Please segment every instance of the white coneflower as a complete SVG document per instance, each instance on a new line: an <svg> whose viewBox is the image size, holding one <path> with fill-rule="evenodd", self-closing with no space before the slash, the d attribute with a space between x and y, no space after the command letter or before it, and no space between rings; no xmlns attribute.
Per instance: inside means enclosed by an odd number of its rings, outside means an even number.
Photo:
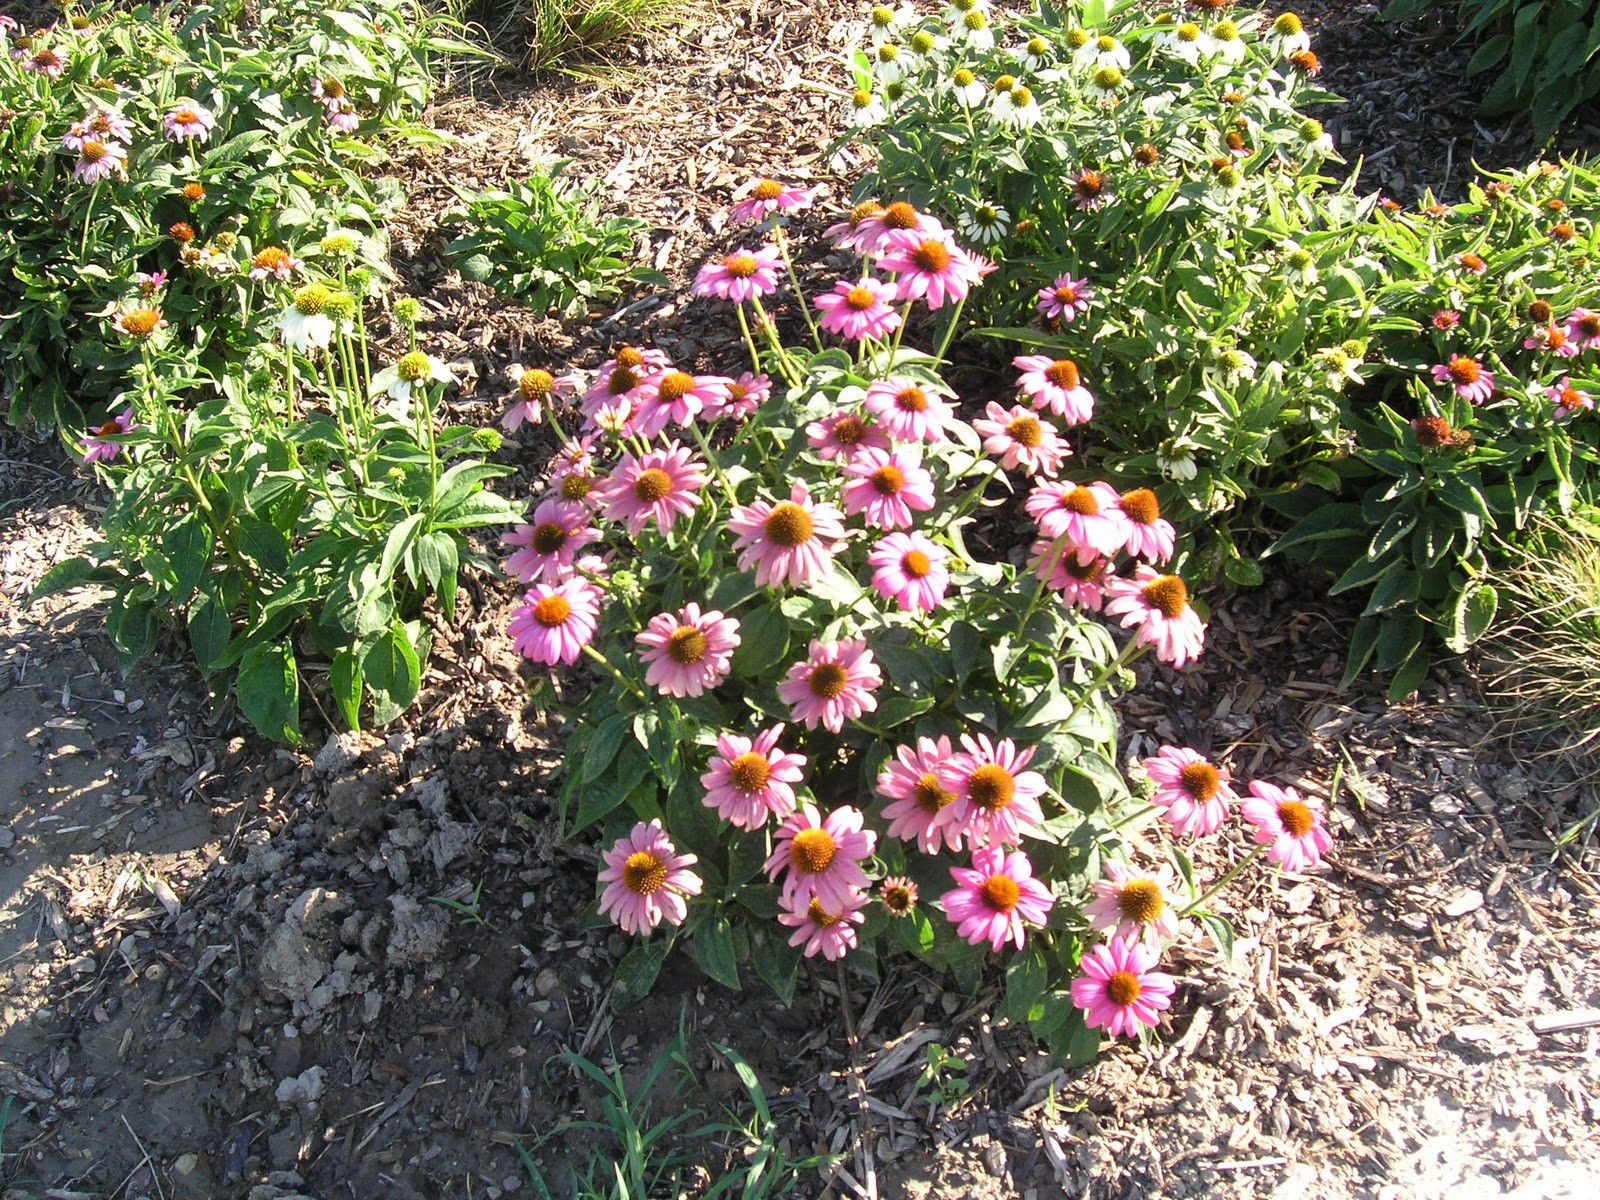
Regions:
<svg viewBox="0 0 1600 1200"><path fill-rule="evenodd" d="M1096 71L1109 66L1121 72L1127 72L1132 67L1129 51L1114 37L1106 35L1092 37L1076 50L1073 57L1074 65L1084 72Z"/></svg>
<svg viewBox="0 0 1600 1200"><path fill-rule="evenodd" d="M980 50L992 49L995 43L994 35L986 12L977 7L964 14L959 24L957 33L968 47Z"/></svg>
<svg viewBox="0 0 1600 1200"><path fill-rule="evenodd" d="M849 124L857 128L868 128L883 124L888 118L887 110L881 97L874 91L865 88L857 90L850 96L847 107L847 119Z"/></svg>
<svg viewBox="0 0 1600 1200"><path fill-rule="evenodd" d="M1086 87L1086 94L1093 102L1105 104L1115 104L1127 86L1127 81L1122 71L1114 66L1107 66L1097 69Z"/></svg>
<svg viewBox="0 0 1600 1200"><path fill-rule="evenodd" d="M1158 469L1169 478L1180 481L1192 481L1197 477L1198 471L1194 451L1200 447L1187 436L1181 435L1160 446L1156 454L1156 464Z"/></svg>
<svg viewBox="0 0 1600 1200"><path fill-rule="evenodd" d="M871 11L871 43L875 49L885 43L894 39L902 30L914 26L919 19L915 7L908 2L895 8L885 5L875 5Z"/></svg>
<svg viewBox="0 0 1600 1200"><path fill-rule="evenodd" d="M454 381L454 376L440 360L420 351L414 351L405 355L397 362L375 375L371 381L371 395L375 397L385 393L402 405L399 415L403 417L409 413L408 405L413 396L435 382L446 383Z"/></svg>
<svg viewBox="0 0 1600 1200"><path fill-rule="evenodd" d="M1314 255L1296 242L1289 241L1284 244L1282 252L1282 260L1287 277L1297 283L1304 285L1313 285L1319 280L1319 274Z"/></svg>
<svg viewBox="0 0 1600 1200"><path fill-rule="evenodd" d="M1301 123L1298 130L1307 154L1325 158L1334 152L1333 140L1318 120L1308 118Z"/></svg>
<svg viewBox="0 0 1600 1200"><path fill-rule="evenodd" d="M1001 123L1021 128L1031 127L1041 120L1042 112L1030 89L1019 85L1008 91L996 96L991 108L992 115Z"/></svg>
<svg viewBox="0 0 1600 1200"><path fill-rule="evenodd" d="M1223 160L1213 166L1213 175L1209 198L1220 207L1229 207L1244 189L1244 175L1231 160Z"/></svg>
<svg viewBox="0 0 1600 1200"><path fill-rule="evenodd" d="M1215 56L1223 62L1233 66L1244 60L1247 48L1237 25L1232 20L1223 20L1211 28L1210 35Z"/></svg>
<svg viewBox="0 0 1600 1200"><path fill-rule="evenodd" d="M1192 65L1196 64L1201 57L1210 57L1216 48L1212 38L1193 22L1186 22L1166 27L1153 38L1152 45L1159 51Z"/></svg>
<svg viewBox="0 0 1600 1200"><path fill-rule="evenodd" d="M904 47L905 52L904 57L909 60L909 64L920 67L929 65L935 56L943 53L949 47L949 39L926 29L919 29L911 35Z"/></svg>
<svg viewBox="0 0 1600 1200"><path fill-rule="evenodd" d="M334 322L326 311L332 294L328 288L318 283L313 283L296 290L292 301L277 323L280 338L285 344L306 353L328 347L334 332Z"/></svg>
<svg viewBox="0 0 1600 1200"><path fill-rule="evenodd" d="M1011 218L1007 210L997 205L985 203L976 203L958 215L957 222L958 229L968 239L982 245L992 245L1000 243L1009 231Z"/></svg>
<svg viewBox="0 0 1600 1200"><path fill-rule="evenodd" d="M1033 36L1017 54L1019 60L1028 72L1036 72L1048 66L1051 61L1051 44L1043 37Z"/></svg>
<svg viewBox="0 0 1600 1200"><path fill-rule="evenodd" d="M1269 39L1278 56L1285 57L1291 54L1310 50L1310 40L1299 17L1292 13L1283 13L1277 17L1271 28Z"/></svg>
<svg viewBox="0 0 1600 1200"><path fill-rule="evenodd" d="M1214 366L1221 381L1225 386L1233 388L1254 377L1257 366L1257 362L1252 356L1236 347L1218 349L1214 356Z"/></svg>
<svg viewBox="0 0 1600 1200"><path fill-rule="evenodd" d="M1315 352L1313 360L1325 383L1331 390L1342 391L1350 383L1361 383L1362 379L1359 369L1363 364L1362 347L1352 342L1346 342L1339 346L1323 348Z"/></svg>
<svg viewBox="0 0 1600 1200"><path fill-rule="evenodd" d="M961 66L954 71L947 86L958 103L967 108L975 108L982 105L987 93L984 85L971 70Z"/></svg>
<svg viewBox="0 0 1600 1200"><path fill-rule="evenodd" d="M902 80L906 74L906 67L902 61L903 47L894 42L886 42L876 48L872 69L873 76L879 81L885 84Z"/></svg>

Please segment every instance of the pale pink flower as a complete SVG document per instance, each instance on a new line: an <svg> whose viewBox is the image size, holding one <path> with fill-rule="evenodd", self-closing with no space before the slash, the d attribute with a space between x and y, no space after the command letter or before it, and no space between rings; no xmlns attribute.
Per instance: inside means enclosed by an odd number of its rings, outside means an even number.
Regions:
<svg viewBox="0 0 1600 1200"><path fill-rule="evenodd" d="M898 301L923 299L930 310L937 310L948 301L957 302L964 299L973 285L979 282L990 265L956 245L947 233L936 237L900 236L879 256L879 270L895 275L895 294Z"/></svg>
<svg viewBox="0 0 1600 1200"><path fill-rule="evenodd" d="M1180 923L1178 909L1172 904L1173 874L1170 867L1162 866L1153 872L1139 871L1122 862L1110 861L1105 864L1105 878L1091 885L1093 898L1083 907L1092 929L1107 931L1110 937L1144 941L1152 950L1159 952L1163 940L1177 937Z"/></svg>
<svg viewBox="0 0 1600 1200"><path fill-rule="evenodd" d="M1120 498L1115 490L1102 481L1080 486L1070 481L1057 482L1040 482L1034 486L1024 503L1024 511L1033 518L1043 536L1051 541L1065 536L1071 548L1111 556L1123 548L1128 536L1126 519L1119 505Z"/></svg>
<svg viewBox="0 0 1600 1200"><path fill-rule="evenodd" d="M1461 253L1454 256L1454 261L1463 269L1475 277L1482 277L1487 272L1487 264L1480 256L1470 253Z"/></svg>
<svg viewBox="0 0 1600 1200"><path fill-rule="evenodd" d="M272 278L281 282L289 282L295 271L301 268L303 263L282 247L268 245L263 247L253 256L251 268L248 273L249 278L257 282Z"/></svg>
<svg viewBox="0 0 1600 1200"><path fill-rule="evenodd" d="M694 854L679 854L657 819L647 824L641 822L602 855L605 865L598 879L604 886L598 912L609 916L617 926L630 935L647 935L662 921L674 926L682 924L688 914L685 897L699 895L703 881L689 868L698 861Z"/></svg>
<svg viewBox="0 0 1600 1200"><path fill-rule="evenodd" d="M934 485L931 474L921 464L919 455L913 447L897 447L889 451L865 449L844 467L845 482L842 494L843 508L848 515L861 514L869 525L884 529L909 528L914 522L913 511L929 511L935 504Z"/></svg>
<svg viewBox="0 0 1600 1200"><path fill-rule="evenodd" d="M1044 317L1070 323L1078 316L1086 313L1095 295L1094 289L1084 280L1075 280L1069 272L1060 276L1048 287L1039 290L1037 308Z"/></svg>
<svg viewBox="0 0 1600 1200"><path fill-rule="evenodd" d="M602 595L592 582L582 577L571 577L557 584L537 584L525 594L522 604L512 616L507 629L515 649L531 660L550 666L574 663L595 635Z"/></svg>
<svg viewBox="0 0 1600 1200"><path fill-rule="evenodd" d="M754 413L771 398L772 380L766 374L756 374L748 371L727 383L727 398L714 408L709 406L702 412L706 420L724 419L742 420Z"/></svg>
<svg viewBox="0 0 1600 1200"><path fill-rule="evenodd" d="M698 696L718 685L729 673L732 654L740 644L739 621L716 610L702 612L698 604L690 602L676 615L658 613L636 637L641 661L647 664L646 683L665 695L677 697Z"/></svg>
<svg viewBox="0 0 1600 1200"><path fill-rule="evenodd" d="M1021 373L1016 384L1037 410L1046 411L1063 418L1070 424L1081 424L1093 417L1094 397L1082 384L1077 363L1068 359L1053 359L1045 355L1024 355L1013 358L1013 364Z"/></svg>
<svg viewBox="0 0 1600 1200"><path fill-rule="evenodd" d="M943 238L949 236L944 226L934 217L921 213L906 201L897 201L880 210L866 215L856 222L851 236L853 248L865 255L875 256L890 248L900 236L915 234L919 238ZM840 246L847 244L841 239Z"/></svg>
<svg viewBox="0 0 1600 1200"><path fill-rule="evenodd" d="M13 58L22 58L22 66L25 71L43 75L52 80L60 78L69 64L68 57L54 48L46 46L38 48L30 54L25 51L13 50Z"/></svg>
<svg viewBox="0 0 1600 1200"><path fill-rule="evenodd" d="M601 540L602 534L589 524L587 510L578 505L555 498L547 498L538 505L530 523L520 524L501 539L508 545L522 547L505 561L504 568L508 575L525 583L555 583L571 574L577 553L585 546Z"/></svg>
<svg viewBox="0 0 1600 1200"><path fill-rule="evenodd" d="M132 126L124 115L115 110L104 110L86 117L84 121L73 124L62 138L62 145L69 150L79 151L86 140L127 143L132 141Z"/></svg>
<svg viewBox="0 0 1600 1200"><path fill-rule="evenodd" d="M1115 197L1115 193L1108 185L1104 174L1100 171L1085 169L1072 182L1076 200L1076 206L1080 211L1091 212L1099 211L1107 202Z"/></svg>
<svg viewBox="0 0 1600 1200"><path fill-rule="evenodd" d="M849 806L838 808L823 819L817 807L807 803L789 816L777 830L774 850L763 869L771 882L786 871L780 902L789 909L802 911L813 897L829 912L844 912L853 896L868 888L868 881L858 864L872 855L876 846L876 833L865 828L862 813Z"/></svg>
<svg viewBox="0 0 1600 1200"><path fill-rule="evenodd" d="M801 755L776 748L786 726L779 724L759 733L753 740L739 735L719 734L716 749L699 781L706 790L703 802L736 828L751 831L765 827L769 816L784 821L795 811L797 802L794 787L803 777L806 759Z"/></svg>
<svg viewBox="0 0 1600 1200"><path fill-rule="evenodd" d="M1017 849L1008 856L1002 847L974 849L970 868L951 867L950 872L958 887L941 895L940 903L947 917L956 924L958 935L974 946L987 942L996 953L1009 940L1019 949L1025 944L1024 922L1043 926L1054 903L1054 896L1032 876L1032 867L1025 853Z"/></svg>
<svg viewBox="0 0 1600 1200"><path fill-rule="evenodd" d="M1564 320L1564 328L1570 342L1577 347L1580 352L1600 348L1600 312L1594 312L1580 307L1571 311Z"/></svg>
<svg viewBox="0 0 1600 1200"><path fill-rule="evenodd" d="M880 902L889 913L891 917L898 918L909 916L915 908L918 900L918 885L906 876L887 876L880 881L878 892Z"/></svg>
<svg viewBox="0 0 1600 1200"><path fill-rule="evenodd" d="M767 246L755 251L741 248L727 255L717 262L706 264L699 268L692 289L696 295L741 302L777 292L778 274L782 267L781 256L775 247Z"/></svg>
<svg viewBox="0 0 1600 1200"><path fill-rule="evenodd" d="M1154 647L1157 657L1178 669L1199 657L1204 645L1204 626L1189 601L1187 587L1176 575L1162 575L1148 565L1139 564L1135 579L1116 578L1107 583L1109 597L1104 610L1108 616L1120 617L1123 627L1136 626L1135 642Z"/></svg>
<svg viewBox="0 0 1600 1200"><path fill-rule="evenodd" d="M133 281L139 288L141 296L148 298L153 297L165 286L169 274L165 271L158 271L153 273L137 272L133 276Z"/></svg>
<svg viewBox="0 0 1600 1200"><path fill-rule="evenodd" d="M629 452L598 487L607 519L622 521L630 535L637 536L648 522L653 521L662 534L667 533L680 517L691 515L701 502L700 491L708 480L705 466L680 444L649 451L639 457Z"/></svg>
<svg viewBox="0 0 1600 1200"><path fill-rule="evenodd" d="M846 720L853 720L878 708L873 692L883 684L883 677L864 639L844 639L826 643L813 638L810 643L808 660L793 664L777 690L779 698L791 707L793 717L811 730L821 725L835 734L841 731Z"/></svg>
<svg viewBox="0 0 1600 1200"><path fill-rule="evenodd" d="M1457 310L1442 309L1432 313L1431 322L1434 328L1442 332L1447 332L1458 327L1460 323L1460 314Z"/></svg>
<svg viewBox="0 0 1600 1200"><path fill-rule="evenodd" d="M800 588L830 570L837 545L846 538L842 513L830 503L812 501L805 483L795 482L788 500L775 503L763 500L733 510L728 526L735 535L740 568L754 571L757 586L774 586L783 582Z"/></svg>
<svg viewBox="0 0 1600 1200"><path fill-rule="evenodd" d="M868 338L884 339L901 325L901 316L890 306L896 295L894 286L864 275L858 282L842 280L835 284L833 291L817 298L814 303L821 314L819 324L822 329L850 340L858 341Z"/></svg>
<svg viewBox="0 0 1600 1200"><path fill-rule="evenodd" d="M1063 459L1072 452L1060 439L1055 429L1026 408L1016 404L1008 410L992 400L986 407L987 419L975 419L971 426L984 440L983 447L986 453L1000 457L1001 466L1006 469L1021 467L1030 475L1054 476L1058 473Z"/></svg>
<svg viewBox="0 0 1600 1200"><path fill-rule="evenodd" d="M864 910L869 899L863 892L848 893L843 908L831 910L815 897L785 906L777 917L779 923L795 929L788 942L792 947L804 946L804 957L813 957L820 952L825 960L831 962L842 957L857 945L855 926L865 920Z"/></svg>
<svg viewBox="0 0 1600 1200"><path fill-rule="evenodd" d="M854 206L844 220L829 226L824 230L822 236L838 248L861 252L864 248L859 244L860 236L860 227L865 219L872 216L883 216L884 208L874 200L866 200Z"/></svg>
<svg viewBox="0 0 1600 1200"><path fill-rule="evenodd" d="M884 428L854 412L846 411L807 425L806 432L809 446L825 461L838 460L842 463L848 463L867 449L887 450L891 445L889 436Z"/></svg>
<svg viewBox="0 0 1600 1200"><path fill-rule="evenodd" d="M207 141L215 124L215 118L206 108L192 102L178 104L163 120L163 127L168 140L175 142L188 140L203 143Z"/></svg>
<svg viewBox="0 0 1600 1200"><path fill-rule="evenodd" d="M889 821L888 834L906 841L914 841L924 853L936 854L942 846L956 852L963 848L964 836L961 824L954 819L955 794L941 783L939 771L954 753L948 737L942 736L936 740L919 736L915 747L900 746L878 776L876 791L893 801L884 806L881 815Z"/></svg>
<svg viewBox="0 0 1600 1200"><path fill-rule="evenodd" d="M764 179L757 183L753 189L742 199L733 204L730 214L732 221L740 223L752 223L761 221L773 213L795 211L809 207L812 202L812 192L808 189L787 187L772 179Z"/></svg>
<svg viewBox="0 0 1600 1200"><path fill-rule="evenodd" d="M865 401L866 407L895 441L937 443L944 439L944 430L953 418L953 411L939 385L900 377L893 377L869 384Z"/></svg>
<svg viewBox="0 0 1600 1200"><path fill-rule="evenodd" d="M1019 749L1009 737L992 743L986 733L975 736L961 735L962 751L954 754L940 766L940 783L957 797L951 819L963 829L970 846L1019 845L1023 828L1042 825L1044 818L1039 801L1048 788L1042 774L1024 769L1035 754L1033 748Z"/></svg>
<svg viewBox="0 0 1600 1200"><path fill-rule="evenodd" d="M1141 1027L1153 1027L1160 1022L1159 1013L1170 1006L1175 983L1171 976L1155 970L1157 955L1145 944L1117 939L1091 948L1080 960L1081 976L1073 980L1070 987L1073 1004L1085 1012L1085 1024L1092 1029L1105 1029L1110 1036L1136 1036Z"/></svg>
<svg viewBox="0 0 1600 1200"><path fill-rule="evenodd" d="M336 132L345 134L354 133L359 126L359 117L351 101L345 99L334 105L326 105L326 119L329 126Z"/></svg>
<svg viewBox="0 0 1600 1200"><path fill-rule="evenodd" d="M1253 841L1269 847L1267 857L1288 872L1302 872L1317 869L1333 843L1326 826L1323 801L1315 797L1302 797L1292 788L1282 788L1260 781L1249 783L1249 796L1241 801L1241 814L1253 827Z"/></svg>
<svg viewBox="0 0 1600 1200"><path fill-rule="evenodd" d="M1451 383L1457 394L1475 404L1480 404L1492 397L1494 390L1494 379L1491 373L1473 358L1461 355L1453 355L1448 364L1436 365L1430 370L1435 383Z"/></svg>
<svg viewBox="0 0 1600 1200"><path fill-rule="evenodd" d="M585 393L580 403L580 410L592 420L601 408L624 401L631 405L641 393L646 377L662 373L670 367L670 360L663 352L653 349L642 350L624 345L614 357L601 364L595 379Z"/></svg>
<svg viewBox="0 0 1600 1200"><path fill-rule="evenodd" d="M510 371L516 391L514 401L501 418L502 424L508 431L515 432L523 423L538 424L542 422L545 409L575 395L581 385L579 378L570 372L556 375L539 368L527 368L517 365Z"/></svg>
<svg viewBox="0 0 1600 1200"><path fill-rule="evenodd" d="M85 139L81 144L78 161L73 170L74 178L81 182L92 184L108 178L126 178L127 153L124 147L115 142L103 142L93 139Z"/></svg>
<svg viewBox="0 0 1600 1200"><path fill-rule="evenodd" d="M1580 347L1571 340L1565 327L1552 324L1535 330L1523 343L1525 349L1541 350L1564 358L1575 357L1580 353Z"/></svg>
<svg viewBox="0 0 1600 1200"><path fill-rule="evenodd" d="M868 555L868 565L874 569L872 585L879 594L895 601L901 611L933 611L942 603L949 584L948 555L942 548L919 533L894 532L879 540Z"/></svg>
<svg viewBox="0 0 1600 1200"><path fill-rule="evenodd" d="M1155 563L1164 563L1172 557L1175 551L1175 531L1172 525L1160 516L1159 501L1152 490L1138 487L1122 494L1116 505L1124 520L1125 534L1124 548L1129 555L1144 558Z"/></svg>
<svg viewBox="0 0 1600 1200"><path fill-rule="evenodd" d="M1090 549L1078 550L1063 536L1053 540L1041 537L1032 546L1028 566L1035 576L1053 590L1058 592L1066 604L1088 611L1100 611L1105 599L1104 585L1110 570L1110 563L1106 558Z"/></svg>
<svg viewBox="0 0 1600 1200"><path fill-rule="evenodd" d="M1219 830L1227 819L1229 805L1239 801L1230 784L1230 775L1227 769L1213 765L1197 752L1185 747L1167 746L1140 764L1156 788L1149 802L1158 808L1175 833L1181 836L1207 836Z"/></svg>
<svg viewBox="0 0 1600 1200"><path fill-rule="evenodd" d="M1547 398L1557 405L1553 416L1558 420L1564 419L1581 410L1592 410L1596 407L1594 398L1573 386L1568 375L1546 389Z"/></svg>
<svg viewBox="0 0 1600 1200"><path fill-rule="evenodd" d="M83 441L85 464L100 461L109 461L117 457L124 449L121 444L103 439L127 433L137 427L132 408L128 407L106 422L88 432Z"/></svg>
<svg viewBox="0 0 1600 1200"><path fill-rule="evenodd" d="M646 378L633 396L633 409L630 421L633 430L650 438L660 434L668 424L688 426L702 410L708 408L718 412L728 399L728 386L732 381L724 377L709 375L698 376L676 369L670 368Z"/></svg>

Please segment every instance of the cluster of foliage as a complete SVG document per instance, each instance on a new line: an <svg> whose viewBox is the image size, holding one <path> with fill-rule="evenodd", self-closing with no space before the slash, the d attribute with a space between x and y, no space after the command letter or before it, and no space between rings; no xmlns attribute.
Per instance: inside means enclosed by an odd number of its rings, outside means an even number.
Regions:
<svg viewBox="0 0 1600 1200"><path fill-rule="evenodd" d="M1546 352L1529 324L1562 329L1600 303L1593 276L1595 177L1579 166L1490 179L1468 203L1405 214L1395 201L1335 186L1316 171L1333 148L1304 105L1330 99L1307 82L1321 69L1297 17L1238 14L1225 6L1151 16L1137 4L1069 3L998 31L982 0L958 0L940 16L875 8L871 48L856 55L857 89L844 105L853 138L869 140L879 159L860 194L909 192L984 243L1015 292L984 307L991 336L1078 361L1099 383L1094 445L1082 448L1115 484L1165 475L1155 490L1186 535L1185 569L1203 579L1219 568L1238 584L1262 578L1235 538L1259 528L1263 505L1304 520L1277 548L1314 555L1337 571L1336 590L1368 589L1369 601L1349 658L1351 677L1370 663L1394 672L1395 695L1415 689L1438 641L1463 649L1493 616L1481 535L1511 533L1542 505L1565 507L1592 487L1593 421L1569 421L1592 393L1593 355L1569 362L1583 335ZM1433 379L1460 356L1498 386L1486 407ZM1412 418L1437 418L1477 439L1420 447Z"/></svg>
<svg viewBox="0 0 1600 1200"><path fill-rule="evenodd" d="M446 248L464 279L487 283L503 296L539 313L583 314L596 302L614 297L624 282L660 281L660 276L629 265L636 251L636 234L648 228L648 222L635 218L602 216L598 180L575 182L564 178L565 160L504 189L458 193L463 205L444 216L442 224L465 226L465 231Z"/></svg>
<svg viewBox="0 0 1600 1200"><path fill-rule="evenodd" d="M594 68L588 60L613 43L646 35L671 26L680 16L684 0L529 0L526 11L528 53L525 64L530 71L555 71L576 75L592 74Z"/></svg>
<svg viewBox="0 0 1600 1200"><path fill-rule="evenodd" d="M1231 874L1200 895L1187 856L1169 842L1170 864L1147 870L1127 863L1126 830L1163 816L1180 835L1217 833L1235 799L1226 773L1187 748L1170 747L1148 762L1151 802L1136 801L1119 772L1109 695L1143 651L1180 666L1202 652L1203 624L1181 578L1157 568L1172 557L1172 532L1147 488L1118 492L1099 479L1069 482L1063 430L1093 414L1093 382L1070 361L1019 358L1016 401L992 402L968 419L940 372L967 295L989 269L936 220L905 202L859 208L829 233L862 259L859 270L810 302L795 279L781 220L811 197L767 179L733 206L733 220L771 229L771 239L701 268L694 291L733 306L751 361L740 377L691 373L655 350L621 347L592 380L527 371L508 422L547 419L566 442L530 522L512 533L508 572L532 584L508 629L519 651L547 666L592 661L601 678L576 711L560 803L574 830L603 822L608 839L600 910L630 933L667 932L630 952L618 969L624 989L646 990L673 944L687 937L709 976L736 988L746 964L785 999L793 993L802 952L875 970L880 954L909 951L975 989L985 964L1010 943L1004 1010L1065 1055L1092 1056L1102 1029L1131 1034L1156 1024L1176 984L1155 963L1195 917L1227 951L1231 935L1207 902ZM1314 864L1329 846L1319 804L1257 781L1240 807L1262 852L1296 870ZM812 334L803 347L782 338L770 309L786 280ZM904 344L906 322L926 305L940 333L931 355ZM1036 532L1025 535L1007 496L1023 492ZM1133 630L1122 645L1096 612Z"/></svg>
<svg viewBox="0 0 1600 1200"><path fill-rule="evenodd" d="M105 3L50 26L25 31L8 17L0 22L0 185L9 218L0 230L0 338L18 348L0 367L8 420L77 426L85 405L103 405L121 389L140 356L106 329L105 315L140 292L140 278L167 277L166 311L192 331L184 346L183 373L220 372L269 335L244 272L260 247L308 245L335 228L374 228L404 197L395 180L368 180L359 168L383 157L362 135L389 133L432 137L407 118L429 98L429 56L467 48L435 36L441 19L420 14L410 0L355 0L333 7L296 0L269 0L264 4L170 5L121 9Z"/></svg>
<svg viewBox="0 0 1600 1200"><path fill-rule="evenodd" d="M1575 109L1600 94L1600 0L1457 0L1455 18L1462 39L1479 42L1466 70L1467 76L1492 75L1493 79L1480 104L1480 113L1491 116L1517 112L1529 114L1540 142L1549 140ZM1391 0L1383 16L1401 21L1439 6L1428 0Z"/></svg>

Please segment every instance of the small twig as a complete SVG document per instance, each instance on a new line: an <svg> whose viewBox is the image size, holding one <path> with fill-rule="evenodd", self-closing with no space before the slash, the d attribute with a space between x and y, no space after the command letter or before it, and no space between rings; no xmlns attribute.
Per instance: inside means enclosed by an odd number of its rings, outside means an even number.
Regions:
<svg viewBox="0 0 1600 1200"><path fill-rule="evenodd" d="M123 1114L120 1119L134 1141L142 1156L142 1165L146 1165L150 1169L153 1184L156 1190L158 1200L165 1200L165 1194L159 1178L159 1169L157 1165L151 1158L147 1150L127 1119Z"/></svg>
<svg viewBox="0 0 1600 1200"><path fill-rule="evenodd" d="M866 1085L859 1066L859 1043L849 996L849 989L842 958L836 964L841 1010L846 1030L849 1069L855 1090L860 1124L858 1144L865 1183L864 1193L868 1200L877 1200L877 1186L871 1139L870 1110L866 1102Z"/></svg>

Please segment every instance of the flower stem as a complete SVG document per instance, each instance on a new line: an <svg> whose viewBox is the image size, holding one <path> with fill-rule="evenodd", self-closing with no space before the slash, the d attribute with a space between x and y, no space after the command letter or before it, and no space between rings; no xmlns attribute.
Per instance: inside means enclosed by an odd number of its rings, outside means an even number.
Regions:
<svg viewBox="0 0 1600 1200"><path fill-rule="evenodd" d="M785 264L797 304L807 325L817 351L821 352L823 346L817 326L810 313L807 298L800 284L781 224L774 222L774 241Z"/></svg>
<svg viewBox="0 0 1600 1200"><path fill-rule="evenodd" d="M760 374L762 370L759 351L754 340L745 311L743 302L737 302L735 308L738 321L747 348L751 356L752 368L755 373Z"/></svg>
<svg viewBox="0 0 1600 1200"><path fill-rule="evenodd" d="M691 420L687 426L701 449L712 472L727 500L731 509L738 504L736 495L731 484L722 470L704 432L695 421Z"/></svg>
<svg viewBox="0 0 1600 1200"><path fill-rule="evenodd" d="M608 672L621 684L638 698L648 703L649 698L640 687L616 668L613 664L591 645L586 643L582 647L583 653L605 667Z"/></svg>
<svg viewBox="0 0 1600 1200"><path fill-rule="evenodd" d="M964 295L956 304L950 315L949 322L944 330L934 356L942 361L959 322L965 301Z"/></svg>
<svg viewBox="0 0 1600 1200"><path fill-rule="evenodd" d="M1106 682L1122 669L1132 663L1147 647L1143 644L1138 642L1137 637L1131 637L1112 662L1108 664L1097 673L1074 703L1068 714L1058 725L1062 728L1068 727L1081 710Z"/></svg>
<svg viewBox="0 0 1600 1200"><path fill-rule="evenodd" d="M1187 916L1201 907L1230 883L1243 870L1262 856L1268 848L1266 844L1258 844L1252 849L1251 853L1241 860L1193 902L1180 911L1179 916Z"/></svg>

